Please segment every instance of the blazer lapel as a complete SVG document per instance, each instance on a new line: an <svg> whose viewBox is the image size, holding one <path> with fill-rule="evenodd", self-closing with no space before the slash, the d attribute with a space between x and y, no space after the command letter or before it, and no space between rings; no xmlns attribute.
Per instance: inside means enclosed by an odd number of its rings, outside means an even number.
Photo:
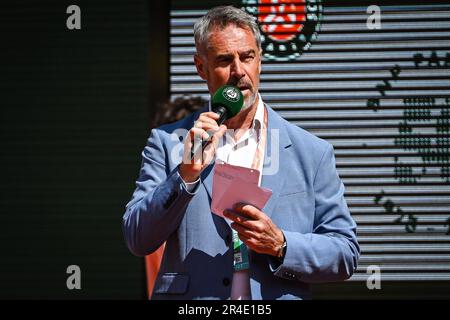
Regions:
<svg viewBox="0 0 450 320"><path fill-rule="evenodd" d="M266 105L268 112L268 128L263 168L263 174L261 184L261 186L272 190L272 195L262 210L266 215L271 216L280 192L287 175L283 175L284 170L289 166L289 157L286 155L288 147L292 145L291 139L290 138L280 116L272 109Z"/></svg>

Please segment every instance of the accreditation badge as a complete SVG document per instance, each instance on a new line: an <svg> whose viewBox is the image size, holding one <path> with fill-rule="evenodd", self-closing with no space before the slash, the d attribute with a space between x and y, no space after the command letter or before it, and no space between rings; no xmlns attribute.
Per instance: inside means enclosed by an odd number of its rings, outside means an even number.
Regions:
<svg viewBox="0 0 450 320"><path fill-rule="evenodd" d="M234 270L236 271L245 270L249 269L249 264L248 249L246 245L245 245L239 237L237 231L233 230L233 237L234 259Z"/></svg>

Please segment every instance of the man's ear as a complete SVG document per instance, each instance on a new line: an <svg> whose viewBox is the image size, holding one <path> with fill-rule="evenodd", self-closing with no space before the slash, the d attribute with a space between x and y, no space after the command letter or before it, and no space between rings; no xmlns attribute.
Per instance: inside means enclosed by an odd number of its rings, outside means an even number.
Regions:
<svg viewBox="0 0 450 320"><path fill-rule="evenodd" d="M206 73L204 69L205 64L204 63L202 58L197 52L194 56L194 60L196 67L198 75L204 80L206 80Z"/></svg>

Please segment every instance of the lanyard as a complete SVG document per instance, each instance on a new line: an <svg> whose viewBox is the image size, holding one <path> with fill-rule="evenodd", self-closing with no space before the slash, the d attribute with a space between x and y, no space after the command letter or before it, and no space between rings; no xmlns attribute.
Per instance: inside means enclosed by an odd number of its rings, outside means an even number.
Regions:
<svg viewBox="0 0 450 320"><path fill-rule="evenodd" d="M249 269L249 265L248 248L242 241L239 237L237 232L232 228L233 244L234 266L235 271L245 270ZM259 181L261 181L262 171L260 168L261 163L264 159L264 154L266 145L267 129L267 110L264 105L264 121L261 129L260 130L259 140L257 146L257 150L256 150L252 165L252 169L258 170L260 174Z"/></svg>
<svg viewBox="0 0 450 320"><path fill-rule="evenodd" d="M252 165L252 169L256 169L257 170L261 172L260 173L260 178L262 175L262 168L260 170L261 160L262 162L264 160L264 156L266 144L267 132L267 121L268 123L267 114L267 110L265 106L264 107L264 119L260 133L259 140L257 145L257 149L254 157Z"/></svg>

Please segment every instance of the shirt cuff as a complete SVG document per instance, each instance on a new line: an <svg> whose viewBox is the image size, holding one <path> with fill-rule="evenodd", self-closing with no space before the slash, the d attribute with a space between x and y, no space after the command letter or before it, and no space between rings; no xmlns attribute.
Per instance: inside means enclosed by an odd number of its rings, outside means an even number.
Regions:
<svg viewBox="0 0 450 320"><path fill-rule="evenodd" d="M200 176L196 181L192 182L185 182L181 176L180 174L180 178L182 181L183 186L186 191L191 194L195 193L196 188L198 185L200 181Z"/></svg>

